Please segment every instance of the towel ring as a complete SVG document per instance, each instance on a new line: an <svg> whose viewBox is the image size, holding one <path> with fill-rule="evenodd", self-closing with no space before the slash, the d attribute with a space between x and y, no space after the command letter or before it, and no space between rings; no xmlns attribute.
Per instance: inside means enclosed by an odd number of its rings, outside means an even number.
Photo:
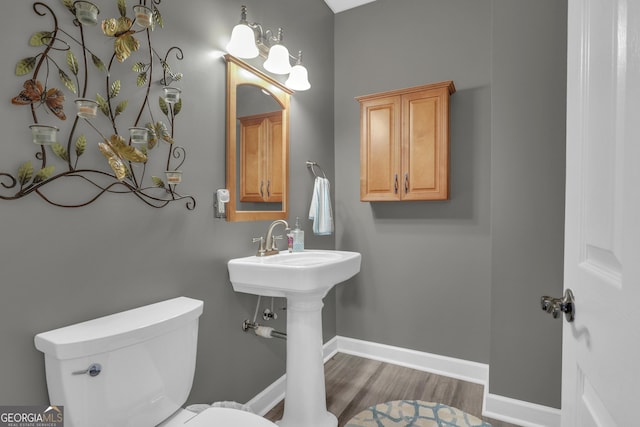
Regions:
<svg viewBox="0 0 640 427"><path fill-rule="evenodd" d="M315 177L319 177L319 176L316 172L315 167L317 167L322 174L323 177L326 178L326 175L322 168L321 168L317 162L307 161L306 160L306 164L308 168L310 168Z"/></svg>

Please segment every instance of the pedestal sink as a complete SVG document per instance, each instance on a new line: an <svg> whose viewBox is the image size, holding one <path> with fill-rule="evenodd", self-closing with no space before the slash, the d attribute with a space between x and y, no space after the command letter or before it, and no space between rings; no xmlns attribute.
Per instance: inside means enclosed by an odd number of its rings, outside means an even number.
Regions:
<svg viewBox="0 0 640 427"><path fill-rule="evenodd" d="M356 252L323 250L307 250L293 253L283 252L279 254L261 257L255 256L234 259L228 262L228 268L234 291L257 295L281 297L287 298L287 348L285 406L283 418L277 423L281 427L337 427L337 418L326 409L326 403L322 346L322 323L321 310L323 306L322 300L332 287L358 273L360 269L361 255Z"/></svg>

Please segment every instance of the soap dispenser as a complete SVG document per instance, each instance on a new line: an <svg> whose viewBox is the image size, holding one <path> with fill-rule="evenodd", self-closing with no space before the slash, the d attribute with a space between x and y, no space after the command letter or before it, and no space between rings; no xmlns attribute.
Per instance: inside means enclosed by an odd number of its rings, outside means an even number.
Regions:
<svg viewBox="0 0 640 427"><path fill-rule="evenodd" d="M299 221L299 217L296 217L295 229L291 232L293 236L293 252L302 252L304 249L304 231L300 227Z"/></svg>

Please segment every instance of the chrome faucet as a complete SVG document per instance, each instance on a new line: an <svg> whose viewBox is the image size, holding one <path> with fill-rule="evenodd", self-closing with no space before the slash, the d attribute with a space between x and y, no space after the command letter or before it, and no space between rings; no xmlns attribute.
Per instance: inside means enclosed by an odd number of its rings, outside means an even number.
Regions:
<svg viewBox="0 0 640 427"><path fill-rule="evenodd" d="M254 242L260 242L260 248L258 251L257 256L263 256L274 255L279 253L279 251L276 244L276 240L282 238L282 236L273 236L273 231L277 225L282 224L285 228L285 234L288 234L290 230L288 223L284 220L277 220L272 222L269 226L266 236L264 239L262 237L254 239Z"/></svg>

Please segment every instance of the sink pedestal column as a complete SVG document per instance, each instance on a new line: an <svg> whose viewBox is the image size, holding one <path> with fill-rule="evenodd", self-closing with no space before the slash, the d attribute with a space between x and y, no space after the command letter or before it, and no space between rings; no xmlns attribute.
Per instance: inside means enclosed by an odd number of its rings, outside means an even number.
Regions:
<svg viewBox="0 0 640 427"><path fill-rule="evenodd" d="M322 316L321 312L323 305L322 299L324 295L306 295L302 296L290 296L287 300L287 344L285 408L282 420L276 423L281 427L336 427L338 423L337 418L331 413L327 411L325 388L322 331Z"/></svg>

